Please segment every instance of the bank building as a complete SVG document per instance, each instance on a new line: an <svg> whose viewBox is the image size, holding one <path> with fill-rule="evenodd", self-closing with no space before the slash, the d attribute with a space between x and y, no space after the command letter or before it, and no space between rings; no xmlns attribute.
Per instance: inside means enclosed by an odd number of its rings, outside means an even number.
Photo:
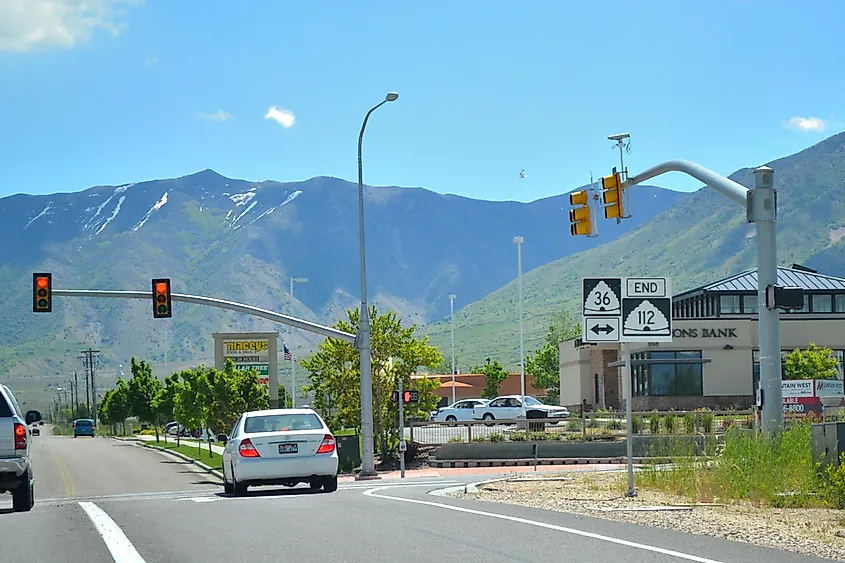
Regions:
<svg viewBox="0 0 845 563"><path fill-rule="evenodd" d="M628 344L634 360L646 360L631 369L632 390L632 407L633 411L670 410L750 408L755 402L755 391L759 377L759 360L757 306L757 269L745 272L672 296L673 342L645 342ZM832 349L839 362L839 380L845 371L845 279L829 276L797 264L790 267L778 267L778 286L801 287L804 291L804 309L780 313L782 357L794 349L807 347L810 342ZM584 401L589 409L607 408L624 409L621 369L607 366L621 359L619 343L589 344L578 338L560 343L560 403L569 407L580 407ZM649 359L681 359L686 358L699 362L667 364L648 364ZM636 315L651 314L647 311L636 311Z"/></svg>

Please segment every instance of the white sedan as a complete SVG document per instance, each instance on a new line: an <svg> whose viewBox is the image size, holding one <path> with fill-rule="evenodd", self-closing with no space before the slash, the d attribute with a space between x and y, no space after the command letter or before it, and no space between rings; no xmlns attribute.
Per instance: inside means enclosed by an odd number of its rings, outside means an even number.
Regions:
<svg viewBox="0 0 845 563"><path fill-rule="evenodd" d="M234 426L231 436L226 436L227 441L223 454L224 491L238 496L246 493L247 487L257 485L280 485L292 487L300 483L308 483L312 489L322 488L325 492L335 492L338 486L338 459L335 438L321 417L312 409L275 409L243 413Z"/></svg>
<svg viewBox="0 0 845 563"><path fill-rule="evenodd" d="M466 399L455 402L451 405L438 409L434 415L433 420L439 422L468 421L473 421L473 408L485 406L490 401L487 399Z"/></svg>

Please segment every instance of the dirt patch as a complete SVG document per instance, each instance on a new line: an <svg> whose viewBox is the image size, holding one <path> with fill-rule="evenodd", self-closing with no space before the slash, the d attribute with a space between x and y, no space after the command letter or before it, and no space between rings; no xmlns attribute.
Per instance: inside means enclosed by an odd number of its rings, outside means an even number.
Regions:
<svg viewBox="0 0 845 563"><path fill-rule="evenodd" d="M626 498L627 480L625 473L606 473L558 475L521 481L519 477L482 486L477 493L457 493L453 496L561 511L718 537L842 561L845 560L845 511L822 509L800 509L756 508L747 503L690 505L685 498L651 490L639 490L636 498ZM683 510L641 510L649 507L677 507Z"/></svg>
<svg viewBox="0 0 845 563"><path fill-rule="evenodd" d="M830 242L832 244L836 244L845 237L845 227L841 227L836 229L832 229L829 234Z"/></svg>

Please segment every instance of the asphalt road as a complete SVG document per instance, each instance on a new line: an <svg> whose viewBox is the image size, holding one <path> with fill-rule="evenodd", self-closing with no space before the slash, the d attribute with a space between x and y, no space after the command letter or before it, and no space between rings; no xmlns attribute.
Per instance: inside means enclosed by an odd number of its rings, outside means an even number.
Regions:
<svg viewBox="0 0 845 563"><path fill-rule="evenodd" d="M283 489L259 490L243 498L227 497L213 479L164 454L108 439L53 437L46 434L35 438L36 506L30 513L10 513L10 496L0 496L0 560L50 562L69 561L134 563L231 561L272 562L294 560L304 563L347 562L391 563L399 559L407 563L439 561L478 561L504 563L570 560L583 561L609 560L615 563L678 562L808 563L821 560L739 543L604 520L493 503L464 501L427 493L479 477L418 479L410 482L387 481L342 483L337 493L329 494Z"/></svg>

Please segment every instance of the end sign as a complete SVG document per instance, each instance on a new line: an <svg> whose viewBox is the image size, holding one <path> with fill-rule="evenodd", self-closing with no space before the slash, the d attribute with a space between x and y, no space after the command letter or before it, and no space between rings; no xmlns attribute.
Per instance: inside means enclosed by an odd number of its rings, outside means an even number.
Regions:
<svg viewBox="0 0 845 563"><path fill-rule="evenodd" d="M614 278L582 278L582 340L588 343L613 342L670 342L672 338L672 301L671 280L667 278L647 277Z"/></svg>

